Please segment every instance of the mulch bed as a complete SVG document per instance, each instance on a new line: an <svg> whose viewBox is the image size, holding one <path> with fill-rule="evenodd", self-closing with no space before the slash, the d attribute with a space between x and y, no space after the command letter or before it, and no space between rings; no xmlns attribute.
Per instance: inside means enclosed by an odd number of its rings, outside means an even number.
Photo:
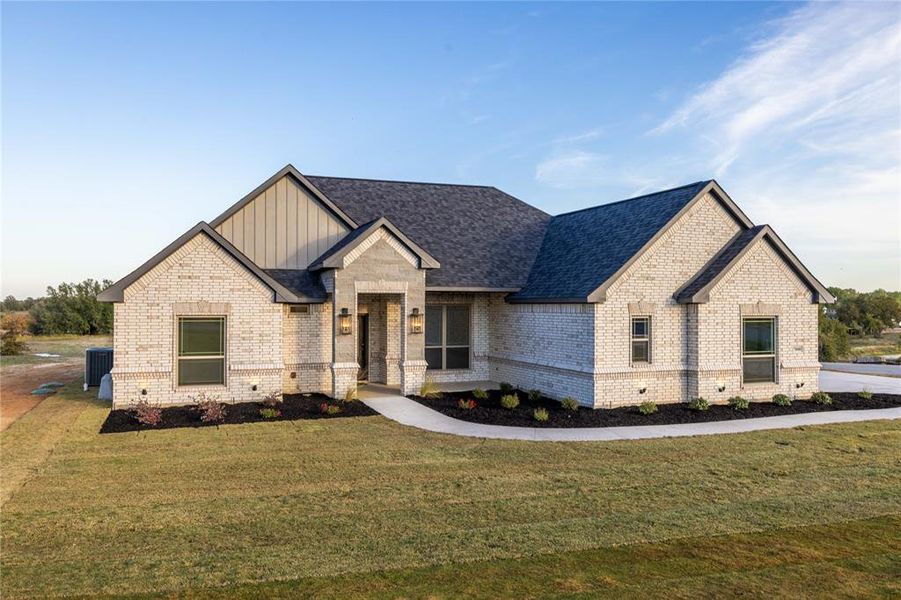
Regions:
<svg viewBox="0 0 901 600"><path fill-rule="evenodd" d="M513 410L502 408L499 401L502 394L497 390L490 390L488 400L482 402L476 401L476 408L469 410L458 408L459 399L473 399L472 392L445 393L439 399L427 399L417 396L409 396L414 400L432 409L454 418L470 422L495 425L552 428L606 427L616 426L657 425L709 422L816 412L889 408L901 406L901 395L875 394L869 399L859 398L856 393L830 393L833 403L829 405L820 405L809 401L797 400L790 406L779 406L769 402L751 402L748 409L737 410L727 405L711 405L707 411L694 411L689 409L686 403L670 404L658 404L658 412L648 415L639 414L637 406L603 409L580 408L575 412L563 410L559 402L548 398L543 398L537 402L529 400L526 392L516 390L521 403ZM549 412L549 419L543 423L534 419L533 411L540 406Z"/></svg>
<svg viewBox="0 0 901 600"><path fill-rule="evenodd" d="M281 412L280 416L268 419L261 416L259 411L265 406L255 402L227 404L225 420L220 423L206 423L200 420L200 416L193 406L178 406L162 408L162 423L152 427L139 424L128 409L120 409L112 410L100 429L100 433L114 433L192 427L214 427L218 425L284 421L307 419L328 419L377 415L378 413L359 401L349 402L339 402L321 394L288 394L283 397L283 401L278 408ZM338 414L324 414L319 407L323 403L341 406Z"/></svg>

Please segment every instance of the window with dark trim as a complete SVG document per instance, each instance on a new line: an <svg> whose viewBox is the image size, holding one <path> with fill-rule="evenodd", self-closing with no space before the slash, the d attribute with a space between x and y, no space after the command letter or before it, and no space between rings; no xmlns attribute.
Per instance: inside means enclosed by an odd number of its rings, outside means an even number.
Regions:
<svg viewBox="0 0 901 600"><path fill-rule="evenodd" d="M651 349L650 345L651 327L651 321L650 317L645 316L641 317L632 317L631 322L631 363L650 363L651 359Z"/></svg>
<svg viewBox="0 0 901 600"><path fill-rule="evenodd" d="M425 356L429 370L468 369L470 365L470 305L456 304L431 304L426 306L425 315Z"/></svg>
<svg viewBox="0 0 901 600"><path fill-rule="evenodd" d="M225 385L225 317L179 317L178 321L177 346L177 378L179 386L196 385Z"/></svg>
<svg viewBox="0 0 901 600"><path fill-rule="evenodd" d="M742 320L742 348L743 382L750 383L776 382L776 341L777 323L775 318L747 318Z"/></svg>

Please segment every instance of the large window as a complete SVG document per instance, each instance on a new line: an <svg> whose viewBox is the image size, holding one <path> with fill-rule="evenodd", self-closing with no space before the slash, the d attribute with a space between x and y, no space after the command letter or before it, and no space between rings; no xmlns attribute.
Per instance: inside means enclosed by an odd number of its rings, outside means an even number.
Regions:
<svg viewBox="0 0 901 600"><path fill-rule="evenodd" d="M649 363L651 359L650 346L651 324L650 317L633 317L631 320L631 363Z"/></svg>
<svg viewBox="0 0 901 600"><path fill-rule="evenodd" d="M466 305L450 304L448 305L427 305L426 309L425 354L429 369L468 369L470 365L470 307Z"/></svg>
<svg viewBox="0 0 901 600"><path fill-rule="evenodd" d="M225 317L180 317L178 321L178 385L223 385L225 370Z"/></svg>
<svg viewBox="0 0 901 600"><path fill-rule="evenodd" d="M745 383L776 382L776 318L749 318L742 321L742 339L743 379Z"/></svg>

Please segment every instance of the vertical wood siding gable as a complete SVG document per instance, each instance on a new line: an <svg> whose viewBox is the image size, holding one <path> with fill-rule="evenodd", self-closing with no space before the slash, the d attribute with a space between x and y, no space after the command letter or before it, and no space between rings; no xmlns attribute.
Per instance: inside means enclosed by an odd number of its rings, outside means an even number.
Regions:
<svg viewBox="0 0 901 600"><path fill-rule="evenodd" d="M216 227L216 231L262 268L303 269L348 233L348 228L326 208L288 177L284 177L260 194L240 210Z"/></svg>

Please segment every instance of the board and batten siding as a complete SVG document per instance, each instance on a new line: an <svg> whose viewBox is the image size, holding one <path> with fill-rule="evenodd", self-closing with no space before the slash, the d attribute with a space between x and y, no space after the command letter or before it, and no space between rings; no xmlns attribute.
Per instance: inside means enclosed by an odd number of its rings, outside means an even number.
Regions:
<svg viewBox="0 0 901 600"><path fill-rule="evenodd" d="M217 226L216 231L262 268L304 269L348 233L348 228L333 216L331 212L288 177L283 177L234 214Z"/></svg>

